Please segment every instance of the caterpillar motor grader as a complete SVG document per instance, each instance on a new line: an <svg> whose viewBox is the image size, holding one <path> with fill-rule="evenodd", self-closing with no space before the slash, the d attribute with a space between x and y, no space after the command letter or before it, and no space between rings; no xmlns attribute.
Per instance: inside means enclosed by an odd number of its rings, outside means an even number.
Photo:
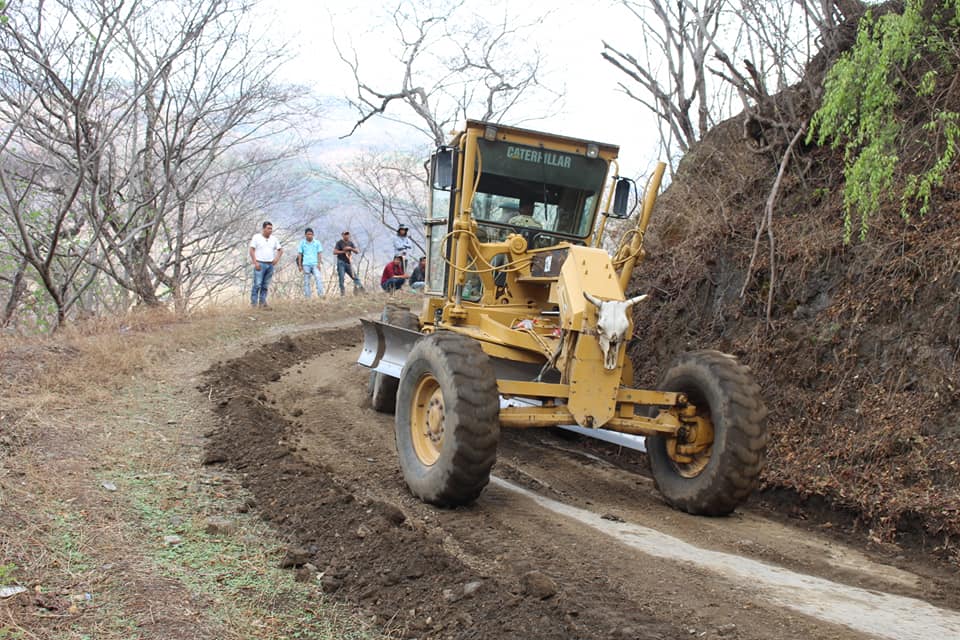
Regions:
<svg viewBox="0 0 960 640"><path fill-rule="evenodd" d="M495 461L501 428L541 428L568 425L644 436L655 483L668 503L693 514L720 515L731 512L754 489L763 463L766 440L766 411L759 389L748 368L729 355L710 350L681 354L654 389L633 389L633 369L625 350L631 336L643 340L643 327L635 328L631 308L647 296L625 296L635 265L644 257L643 240L666 165L659 163L648 182L635 225L625 233L612 257L602 246L607 219L628 217L632 181L618 176L617 146L472 120L448 145L437 149L430 162L431 197L425 223L428 252L426 292L420 314L389 304L378 321L363 321L364 344L359 363L372 369L369 389L372 406L380 412L395 412L395 437L402 473L412 493L428 503L452 507L474 501L486 486Z"/></svg>

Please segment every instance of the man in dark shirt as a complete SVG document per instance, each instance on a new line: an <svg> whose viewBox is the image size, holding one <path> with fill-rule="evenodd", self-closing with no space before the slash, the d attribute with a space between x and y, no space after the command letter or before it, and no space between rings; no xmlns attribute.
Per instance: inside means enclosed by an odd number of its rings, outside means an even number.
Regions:
<svg viewBox="0 0 960 640"><path fill-rule="evenodd" d="M386 265L383 271L381 279L381 286L383 290L391 293L401 288L404 282L409 276L404 273L403 264L403 256L397 254L392 261Z"/></svg>
<svg viewBox="0 0 960 640"><path fill-rule="evenodd" d="M337 270L339 287L341 296L345 296L344 278L345 274L349 275L353 281L355 294L363 290L362 284L358 277L354 272L352 266L352 254L360 253L351 239L349 231L343 231L341 240L337 241L333 252L337 259Z"/></svg>
<svg viewBox="0 0 960 640"><path fill-rule="evenodd" d="M410 276L410 287L416 291L421 291L425 288L426 266L426 257L420 257L418 264L414 269Z"/></svg>

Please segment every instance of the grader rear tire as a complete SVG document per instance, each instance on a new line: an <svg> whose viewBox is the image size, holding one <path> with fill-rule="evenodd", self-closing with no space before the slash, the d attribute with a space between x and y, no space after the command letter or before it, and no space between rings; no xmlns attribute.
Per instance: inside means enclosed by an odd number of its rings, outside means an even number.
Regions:
<svg viewBox="0 0 960 640"><path fill-rule="evenodd" d="M464 505L474 501L488 483L491 469L494 465L499 438L499 397L492 363L475 340L452 332L440 331L418 341L411 351L400 380L396 408L395 428L397 449L404 478L411 492L425 502L445 507Z"/></svg>
<svg viewBox="0 0 960 640"><path fill-rule="evenodd" d="M767 411L762 400L761 392L749 369L731 356L715 351L700 351L682 355L666 373L659 386L660 390L683 392L698 409L700 415L709 419L713 426L714 440L709 449L695 456L692 462L681 462L671 456L667 437L647 437L647 449L655 482L664 498L675 507L692 514L717 516L729 514L748 497L757 484L762 467L767 440L766 421Z"/></svg>
<svg viewBox="0 0 960 640"><path fill-rule="evenodd" d="M370 375L368 388L372 409L382 413L391 413L395 411L398 383L398 379L390 376L373 371ZM407 308L399 305L387 304L381 314L381 321L404 328L419 331L419 318Z"/></svg>

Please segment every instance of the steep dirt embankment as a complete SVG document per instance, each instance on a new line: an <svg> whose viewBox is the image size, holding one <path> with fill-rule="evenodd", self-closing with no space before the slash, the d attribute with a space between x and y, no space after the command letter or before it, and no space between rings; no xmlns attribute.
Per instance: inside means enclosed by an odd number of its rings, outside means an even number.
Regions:
<svg viewBox="0 0 960 640"><path fill-rule="evenodd" d="M764 231L753 273L747 274L757 225L777 173L779 157L759 152L744 137L741 117L719 125L683 159L673 182L660 199L647 242L648 259L636 273L634 285L653 294L651 302L636 309L636 339L631 350L640 382L652 384L679 351L711 347L734 353L753 368L769 404L771 441L764 486L768 496L784 493L850 512L874 542L896 540L954 554L960 527L960 180L955 166L926 216L901 220L895 206L872 219L868 239L843 244L841 153L823 148L802 148L784 182L772 225L777 248L771 323L766 322L766 302L771 283L768 239Z"/></svg>

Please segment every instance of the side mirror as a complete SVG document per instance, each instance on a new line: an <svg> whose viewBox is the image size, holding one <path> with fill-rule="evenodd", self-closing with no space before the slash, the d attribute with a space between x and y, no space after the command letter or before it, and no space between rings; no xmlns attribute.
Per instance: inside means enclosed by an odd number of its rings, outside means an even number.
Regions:
<svg viewBox="0 0 960 640"><path fill-rule="evenodd" d="M454 148L442 147L435 152L431 159L431 181L433 189L444 190L450 190L453 186Z"/></svg>
<svg viewBox="0 0 960 640"><path fill-rule="evenodd" d="M614 195L612 210L609 215L615 218L624 218L628 217L628 210L632 181L626 178L617 178Z"/></svg>

